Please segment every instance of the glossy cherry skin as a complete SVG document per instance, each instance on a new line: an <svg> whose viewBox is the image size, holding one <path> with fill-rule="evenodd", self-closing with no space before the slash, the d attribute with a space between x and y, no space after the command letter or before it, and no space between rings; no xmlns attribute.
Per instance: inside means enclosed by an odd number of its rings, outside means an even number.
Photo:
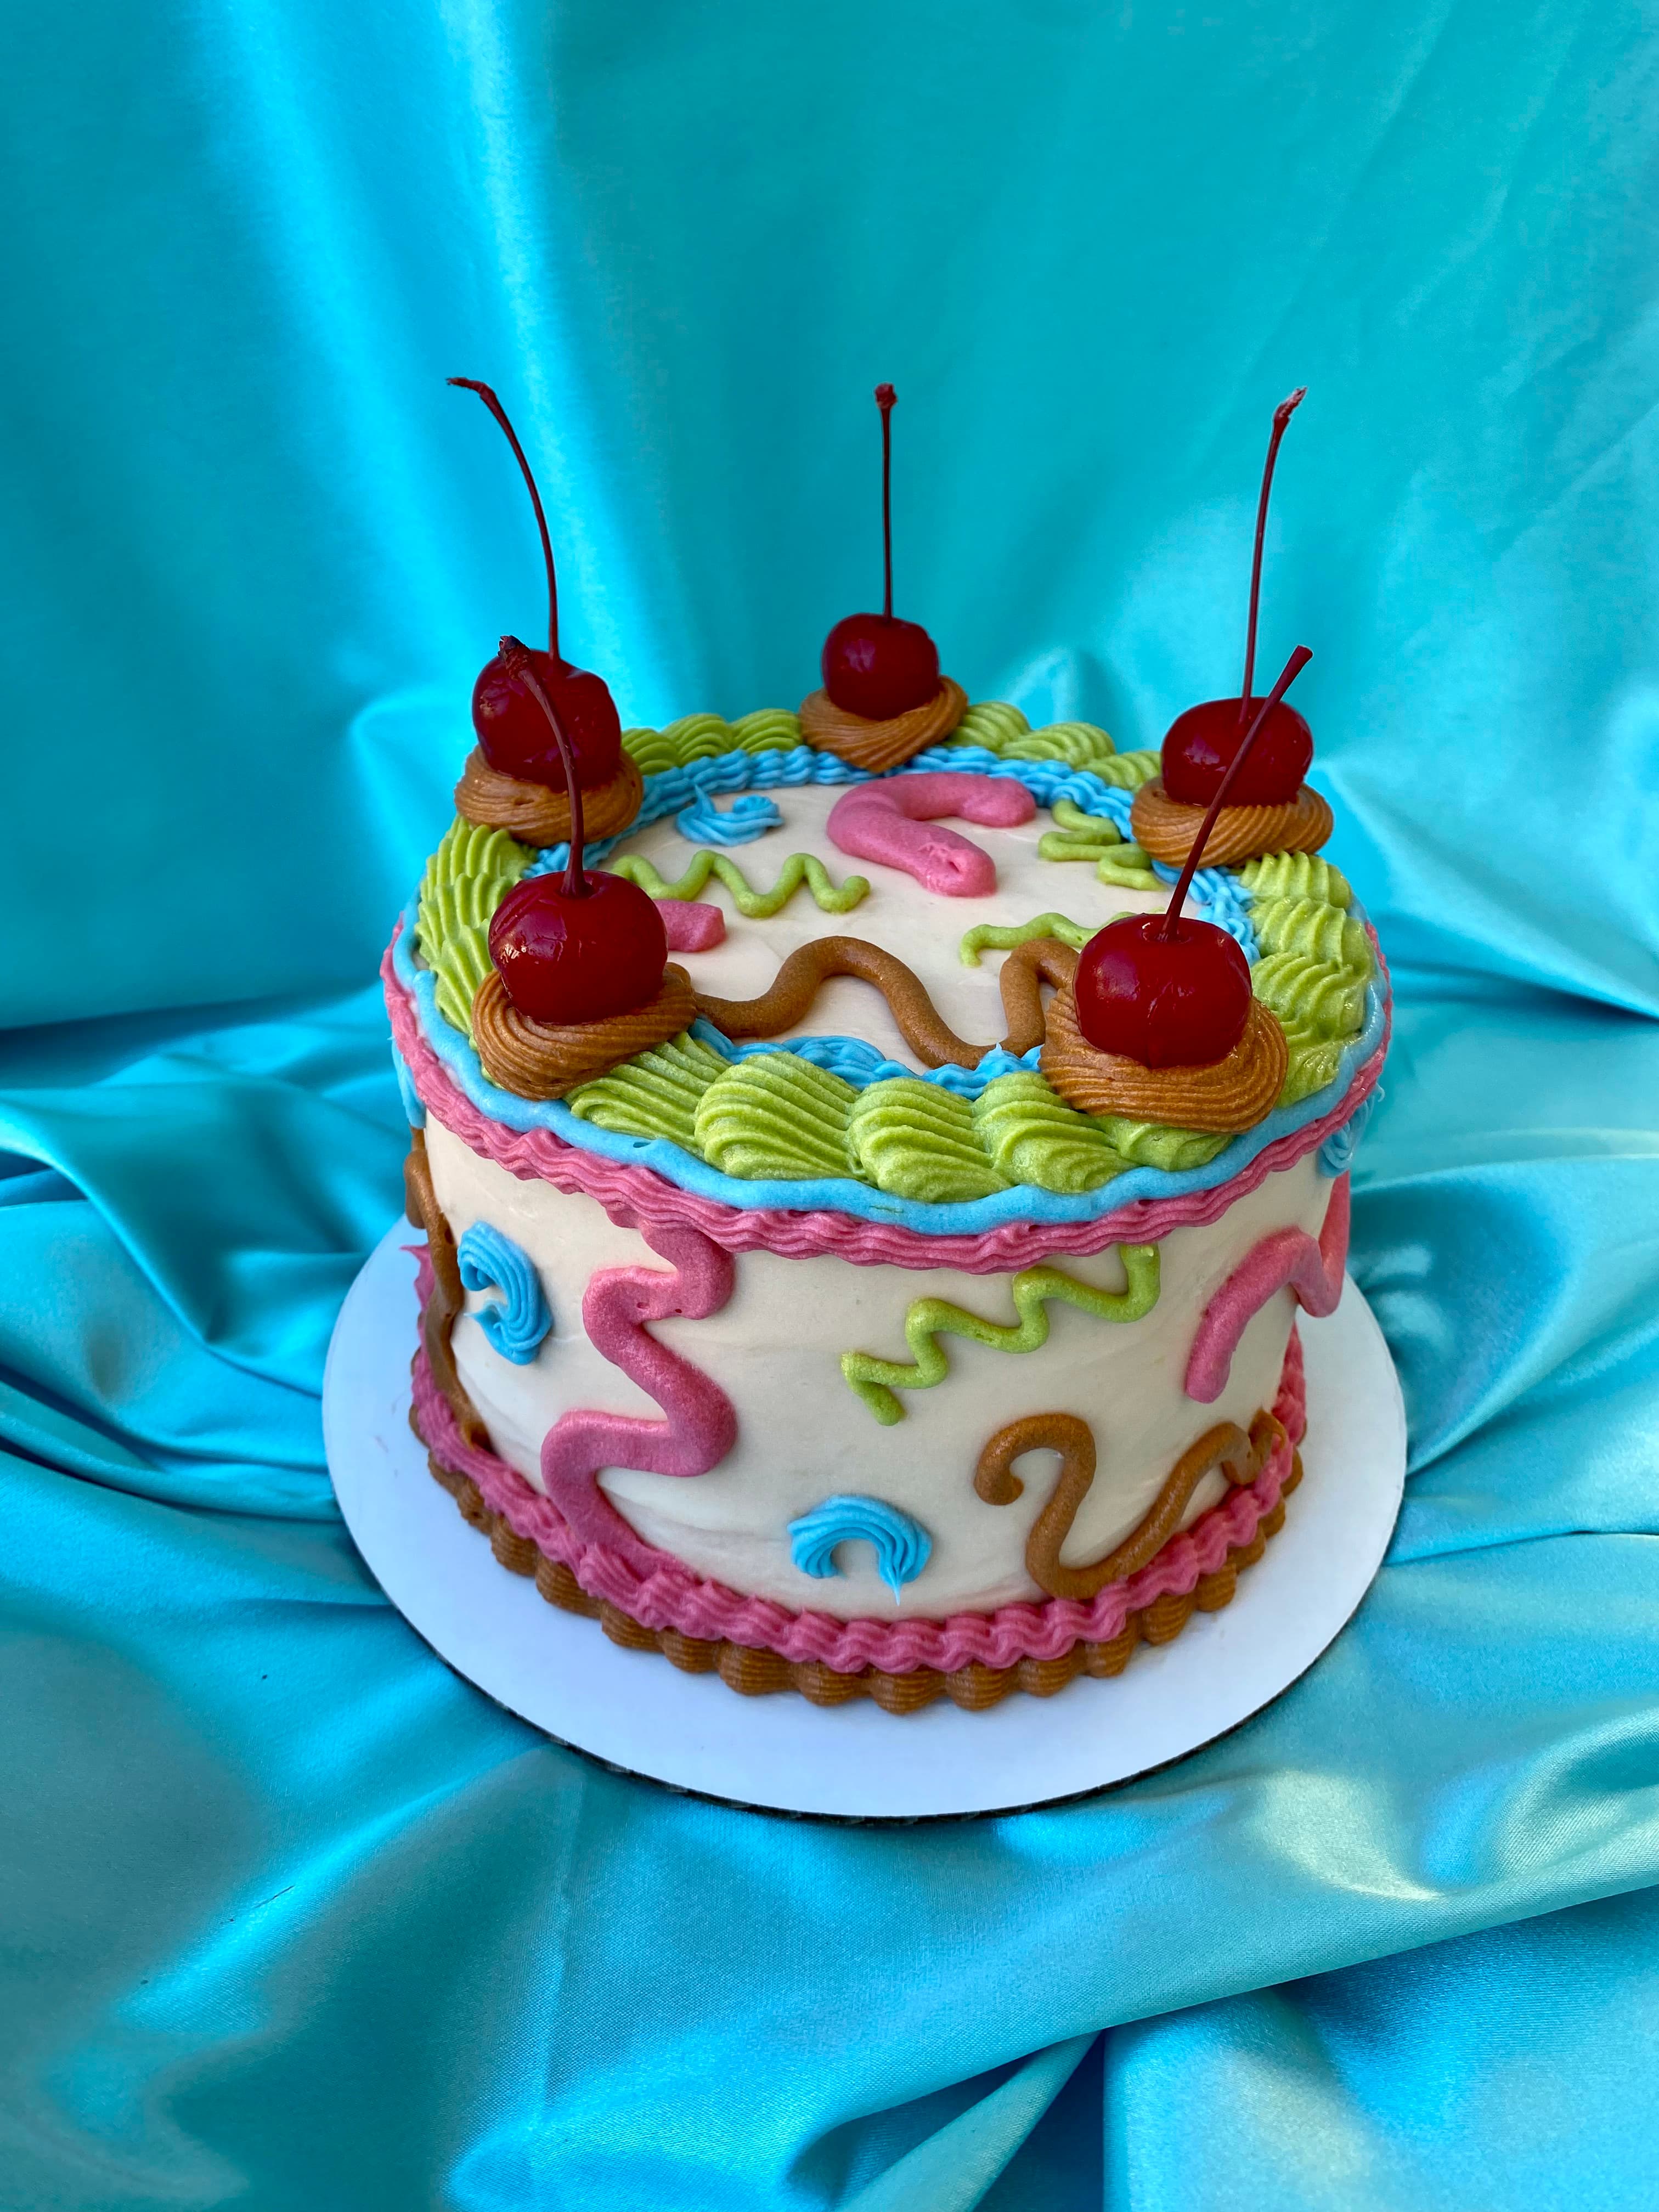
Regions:
<svg viewBox="0 0 1659 2212"><path fill-rule="evenodd" d="M486 761L499 772L562 793L566 779L550 726L538 703L495 657L479 672L472 695L472 723ZM572 747L580 787L589 791L611 781L621 768L620 718L606 684L595 674L576 669L544 651L530 653L535 673L550 697Z"/></svg>
<svg viewBox="0 0 1659 2212"><path fill-rule="evenodd" d="M842 619L830 633L822 654L823 684L831 701L844 711L873 720L887 720L932 700L940 689L939 654L933 640L920 624L877 614L857 614Z"/></svg>
<svg viewBox="0 0 1659 2212"><path fill-rule="evenodd" d="M520 880L497 907L489 933L489 951L507 995L520 1014L551 1025L589 1022L632 1011L654 999L662 983L667 949L664 924L653 900L626 878L599 872L586 874L587 895L571 896L562 871Z"/></svg>
<svg viewBox="0 0 1659 2212"><path fill-rule="evenodd" d="M1239 720L1240 700L1236 697L1197 704L1176 718L1164 738L1162 753L1162 776L1165 794L1181 804L1208 806L1264 698L1252 698L1245 720ZM1313 758L1313 737L1307 721L1282 700L1273 709L1228 794L1228 805L1274 805L1294 800Z"/></svg>
<svg viewBox="0 0 1659 2212"><path fill-rule="evenodd" d="M1243 1036L1252 998L1249 964L1239 945L1218 927L1182 916L1172 938L1162 937L1165 917L1161 915L1123 915L1088 940L1079 957L1074 987L1079 1023L1085 1038L1097 1049L1126 1056L1152 1068L1208 1066L1225 1057Z"/></svg>

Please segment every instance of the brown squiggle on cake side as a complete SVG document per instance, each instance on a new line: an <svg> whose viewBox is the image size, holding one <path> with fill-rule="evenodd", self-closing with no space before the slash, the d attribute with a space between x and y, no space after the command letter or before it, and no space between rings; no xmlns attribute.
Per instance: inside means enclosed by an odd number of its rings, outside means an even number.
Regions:
<svg viewBox="0 0 1659 2212"><path fill-rule="evenodd" d="M1208 866L1227 866L1277 852L1315 852L1331 836L1334 828L1333 811L1322 796L1304 783L1291 801L1276 805L1230 805L1222 807L1204 849L1203 861ZM1135 840L1155 859L1173 868L1182 866L1207 810L1173 800L1165 792L1161 777L1155 777L1136 792L1130 813Z"/></svg>
<svg viewBox="0 0 1659 2212"><path fill-rule="evenodd" d="M404 1166L405 1212L409 1223L426 1235L432 1287L422 1310L422 1335L428 1367L466 1443L479 1449L491 1449L488 1429L461 1382L453 1356L452 1340L454 1322L464 1308L464 1297L455 1242L435 1196L422 1130L415 1129Z"/></svg>
<svg viewBox="0 0 1659 2212"><path fill-rule="evenodd" d="M568 841L570 831L570 806L567 794L544 785L516 779L491 767L476 746L468 757L453 796L457 811L474 823L506 830L526 844L543 848ZM589 841L612 836L628 828L640 810L644 784L637 763L624 751L619 770L608 782L582 793L585 832Z"/></svg>
<svg viewBox="0 0 1659 2212"><path fill-rule="evenodd" d="M920 977L895 956L861 938L834 935L811 941L793 951L782 962L769 990L750 1000L728 1000L698 994L696 1009L728 1036L737 1038L776 1037L804 1018L826 981L844 975L868 983L880 991L905 1042L929 1067L950 1063L973 1069L990 1048L965 1042L944 1024Z"/></svg>
<svg viewBox="0 0 1659 2212"><path fill-rule="evenodd" d="M1081 1418L1061 1413L1026 1415L995 1432L981 1454L975 1478L975 1492L989 1504L1010 1504L1023 1493L1024 1483L1011 1471L1013 1461L1033 1449L1052 1449L1060 1455L1060 1478L1027 1538L1025 1563L1033 1580L1053 1597L1088 1601L1109 1583L1126 1577L1146 1565L1176 1532L1194 1491L1205 1477L1219 1468L1236 1488L1252 1483L1285 1436L1274 1415L1262 1411L1253 1420L1249 1436L1233 1422L1213 1425L1181 1455L1140 1523L1109 1553L1083 1567L1066 1565L1060 1555L1095 1475L1097 1457L1092 1430Z"/></svg>
<svg viewBox="0 0 1659 2212"><path fill-rule="evenodd" d="M515 1095L532 1099L557 1099L581 1084L605 1073L623 1061L663 1043L686 1030L696 1017L696 1004L686 971L672 963L665 966L661 988L651 1002L628 1012L583 1024L549 1025L524 1016L512 1005L497 971L491 969L480 984L472 1003L472 1035L489 1079Z"/></svg>
<svg viewBox="0 0 1659 2212"><path fill-rule="evenodd" d="M1019 1056L1043 1041L1048 1029L1040 987L1044 983L1057 990L1073 984L1079 954L1056 938L1037 938L1012 948L1005 960L999 979L1007 1033L1003 1041L1003 1049Z"/></svg>
<svg viewBox="0 0 1659 2212"><path fill-rule="evenodd" d="M1073 991L1068 984L1057 990L1048 1008L1046 1036L1038 1066L1060 1098L1082 1114L1123 1117L1211 1133L1237 1133L1253 1127L1273 1108L1285 1083L1289 1050L1282 1028L1269 1009L1253 998L1243 1036L1224 1059L1207 1066L1152 1068L1131 1057L1099 1051L1087 1042L1079 1028Z"/></svg>
<svg viewBox="0 0 1659 2212"><path fill-rule="evenodd" d="M942 678L939 691L929 701L896 717L880 720L867 720L839 708L822 689L804 700L799 709L800 729L807 743L875 775L896 766L956 730L969 706L966 693L952 678Z"/></svg>

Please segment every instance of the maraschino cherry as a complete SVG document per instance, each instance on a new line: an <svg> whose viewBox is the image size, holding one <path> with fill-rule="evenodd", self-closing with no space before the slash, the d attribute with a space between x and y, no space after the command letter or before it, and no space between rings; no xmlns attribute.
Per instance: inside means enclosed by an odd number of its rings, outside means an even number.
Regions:
<svg viewBox="0 0 1659 2212"><path fill-rule="evenodd" d="M897 398L892 385L877 386L874 396L881 412L883 441L883 519L884 590L883 613L850 615L836 624L825 641L821 663L824 690L835 706L870 720L888 720L933 699L940 690L939 654L933 641L921 625L893 617L890 490L891 412Z"/></svg>
<svg viewBox="0 0 1659 2212"><path fill-rule="evenodd" d="M1252 695L1264 536L1277 453L1291 416L1306 394L1304 386L1293 392L1274 411L1259 500L1253 553L1243 696L1200 703L1177 717L1166 736L1162 750L1162 780L1166 795L1182 805L1207 805L1227 770L1240 752L1246 726L1263 703ZM1281 704L1273 711L1247 769L1232 787L1234 805L1276 805L1293 800L1313 757L1313 736L1303 716Z"/></svg>
<svg viewBox="0 0 1659 2212"><path fill-rule="evenodd" d="M1221 806L1234 793L1287 688L1312 656L1306 647L1297 647L1221 777L1164 915L1125 915L1107 925L1086 943L1079 957L1074 986L1079 1026L1088 1042L1101 1051L1123 1055L1152 1068L1209 1066L1226 1057L1244 1035L1252 995L1249 963L1236 940L1215 925L1180 915L1182 903Z"/></svg>
<svg viewBox="0 0 1659 2212"><path fill-rule="evenodd" d="M661 988L667 949L665 927L656 906L642 890L622 875L583 871L584 823L579 771L573 763L568 733L535 664L541 659L513 636L501 639L498 663L508 681L521 688L550 732L571 799L570 854L563 872L524 878L509 891L495 911L488 933L490 954L507 996L520 1013L541 1023L562 1025L590 1022L630 1012L650 1002Z"/></svg>
<svg viewBox="0 0 1659 2212"><path fill-rule="evenodd" d="M608 687L598 675L574 668L560 657L556 570L549 532L536 481L507 415L491 386L471 379L452 377L449 384L477 392L501 427L524 476L536 517L546 566L549 600L549 648L529 653L529 661L547 695L555 702L574 759L576 781L583 788L594 789L611 782L621 769L620 719ZM472 720L481 750L490 766L503 774L562 791L568 787L560 753L550 744L547 722L525 684L514 679L498 656L486 664L476 680L472 697Z"/></svg>

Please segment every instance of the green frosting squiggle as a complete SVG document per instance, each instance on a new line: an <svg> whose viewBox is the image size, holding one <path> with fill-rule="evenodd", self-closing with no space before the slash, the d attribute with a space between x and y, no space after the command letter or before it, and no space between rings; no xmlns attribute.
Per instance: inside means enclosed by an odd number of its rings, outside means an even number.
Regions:
<svg viewBox="0 0 1659 2212"><path fill-rule="evenodd" d="M1138 843L1124 840L1115 824L1103 817L1087 813L1063 796L1054 801L1051 812L1058 828L1041 836L1038 846L1039 858L1055 862L1094 862L1100 882L1118 888L1156 890L1160 882L1152 870L1150 857Z"/></svg>
<svg viewBox="0 0 1659 2212"><path fill-rule="evenodd" d="M648 859L638 854L617 854L607 864L613 873L626 876L654 899L689 900L696 899L714 875L726 886L739 912L748 919L769 918L778 913L805 882L820 910L838 914L850 912L870 891L869 880L857 874L848 877L841 886L836 886L821 860L814 854L792 854L784 860L776 883L769 892L754 890L739 866L729 855L704 848L696 852L683 875L672 883L665 878Z"/></svg>
<svg viewBox="0 0 1659 2212"><path fill-rule="evenodd" d="M453 1027L470 1037L472 997L491 966L488 940L489 922L506 892L518 881L534 858L533 851L501 830L489 830L458 817L428 861L420 890L416 921L417 947L434 973L438 1010Z"/></svg>
<svg viewBox="0 0 1659 2212"><path fill-rule="evenodd" d="M613 1133L646 1139L665 1139L695 1153L696 1109L705 1092L726 1071L729 1063L686 1032L622 1064L605 1075L573 1091L566 1102L575 1116Z"/></svg>
<svg viewBox="0 0 1659 2212"><path fill-rule="evenodd" d="M904 1333L913 1363L894 1363L855 1350L843 1354L841 1364L844 1378L879 1423L889 1426L903 1419L905 1411L895 1391L933 1388L949 1375L949 1358L937 1340L942 1333L957 1334L1003 1353L1025 1353L1042 1347L1051 1331L1046 1302L1053 1300L1072 1305L1102 1321L1121 1324L1140 1319L1155 1307L1160 1291L1160 1259L1157 1246L1121 1244L1117 1247L1128 1284L1124 1292L1103 1292L1054 1267L1036 1267L1013 1275L1008 1287L1018 1320L1015 1326L994 1323L946 1300L931 1297L914 1301L906 1314Z"/></svg>
<svg viewBox="0 0 1659 2212"><path fill-rule="evenodd" d="M980 923L967 931L960 940L959 957L963 965L978 966L982 951L1008 951L1027 942L1050 936L1079 951L1094 932L1057 912L1050 912L1018 925L1002 926Z"/></svg>
<svg viewBox="0 0 1659 2212"><path fill-rule="evenodd" d="M1008 1180L992 1165L978 1142L972 1104L940 1086L909 1079L888 1079L860 1093L847 1126L848 1149L854 1169L881 1190L923 1202L945 1204L975 1200L1008 1187Z"/></svg>
<svg viewBox="0 0 1659 2212"><path fill-rule="evenodd" d="M860 1094L846 1081L792 1054L781 1053L750 1056L732 1064L706 1089L695 1111L695 1148L720 1171L740 1178L797 1180L848 1176L853 1171L848 1145L848 1124Z"/></svg>

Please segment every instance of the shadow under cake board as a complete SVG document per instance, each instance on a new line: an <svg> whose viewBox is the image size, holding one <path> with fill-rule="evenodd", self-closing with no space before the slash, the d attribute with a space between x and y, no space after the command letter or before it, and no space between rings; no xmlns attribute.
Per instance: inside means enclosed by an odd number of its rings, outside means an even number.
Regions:
<svg viewBox="0 0 1659 2212"><path fill-rule="evenodd" d="M344 1301L331 1340L324 1383L323 1422L329 1469L349 1534L392 1604L454 1671L546 1734L613 1770L747 1810L860 1821L975 1817L1060 1803L1146 1775L1231 1731L1301 1677L1351 1619L1381 1564L1400 1508L1406 1462L1405 1412L1392 1362L1375 1319L1351 1280L1335 1315L1320 1322L1301 1316L1310 1414L1302 1482L1288 1501L1285 1522L1221 1612L1194 1614L1171 1644L1139 1646L1121 1676L1077 1679L1051 1699L1015 1693L985 1712L963 1711L943 1698L912 1716L890 1716L866 1698L823 1709L791 1692L750 1699L713 1675L684 1674L661 1656L614 1645L594 1620L562 1612L540 1597L532 1580L507 1571L428 1470L425 1449L408 1426L410 1362L416 1340L415 1261L401 1248L416 1235L399 1220L366 1263Z"/></svg>

